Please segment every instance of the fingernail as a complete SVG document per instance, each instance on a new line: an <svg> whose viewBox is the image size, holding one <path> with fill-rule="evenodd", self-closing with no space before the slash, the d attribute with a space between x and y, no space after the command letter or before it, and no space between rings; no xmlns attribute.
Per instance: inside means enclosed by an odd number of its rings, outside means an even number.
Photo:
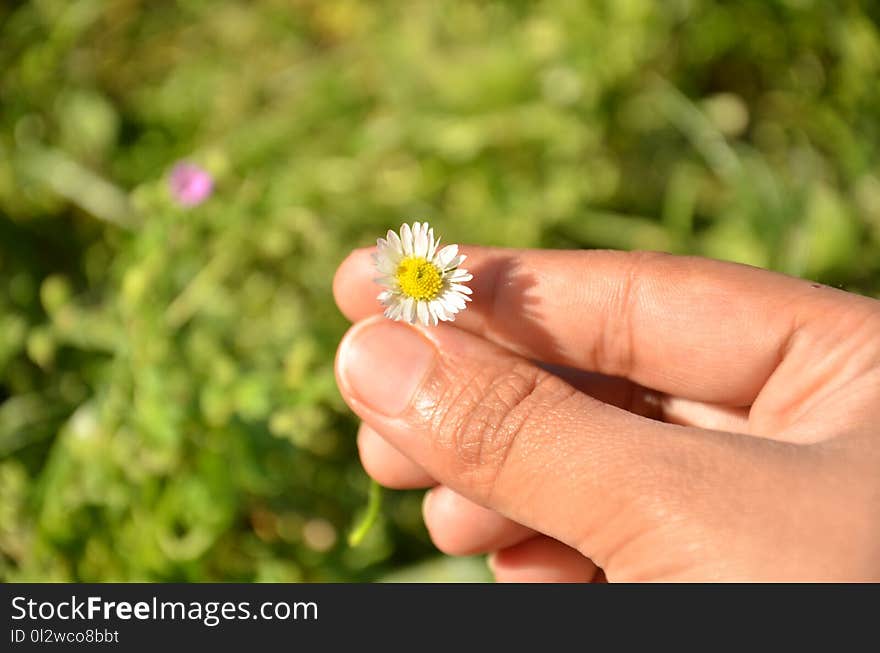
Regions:
<svg viewBox="0 0 880 653"><path fill-rule="evenodd" d="M340 373L358 399L377 412L389 416L399 415L407 407L434 360L436 351L433 345L414 328L402 323L381 319L365 325L353 333L345 344L340 357Z"/></svg>
<svg viewBox="0 0 880 653"><path fill-rule="evenodd" d="M434 493L433 489L428 489L425 493L423 497L422 504L422 514L426 515L429 509L429 504L433 502Z"/></svg>

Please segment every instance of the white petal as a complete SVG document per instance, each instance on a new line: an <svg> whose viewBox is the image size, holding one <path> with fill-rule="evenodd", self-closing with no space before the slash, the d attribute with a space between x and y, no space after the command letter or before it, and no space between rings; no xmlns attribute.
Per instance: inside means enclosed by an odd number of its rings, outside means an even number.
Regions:
<svg viewBox="0 0 880 653"><path fill-rule="evenodd" d="M445 270L449 267L449 263L456 258L458 250L458 245L452 244L444 247L437 252L436 256L435 263L441 270Z"/></svg>
<svg viewBox="0 0 880 653"><path fill-rule="evenodd" d="M380 239L377 242L377 251L372 255L377 267L385 262L389 266L395 269L403 255L400 249L400 242L398 238L396 243L390 243ZM393 235L393 232L388 233Z"/></svg>
<svg viewBox="0 0 880 653"><path fill-rule="evenodd" d="M406 256L413 256L413 235L410 226L407 224L402 224L400 231L400 236L403 254Z"/></svg>
<svg viewBox="0 0 880 653"><path fill-rule="evenodd" d="M392 319L398 321L401 319L402 313L402 305L399 297L395 297L392 301L393 302L389 307L386 313L387 316Z"/></svg>
<svg viewBox="0 0 880 653"><path fill-rule="evenodd" d="M426 222L427 229L426 233L428 240L428 249L426 258L430 261L432 260L435 247L435 238L433 228L428 227Z"/></svg>
<svg viewBox="0 0 880 653"><path fill-rule="evenodd" d="M385 305L391 301L393 295L390 290L384 290L377 295L377 300Z"/></svg>
<svg viewBox="0 0 880 653"><path fill-rule="evenodd" d="M440 242L440 238L435 238L434 233L433 228L429 230L430 241L431 241L427 259L433 262L436 252Z"/></svg>
<svg viewBox="0 0 880 653"><path fill-rule="evenodd" d="M473 279L473 275L466 270L462 269L457 269L450 275L449 280L453 283L459 283L469 281Z"/></svg>
<svg viewBox="0 0 880 653"><path fill-rule="evenodd" d="M466 304L464 298L464 296L457 293L448 293L444 295L445 300L446 298L447 305L452 305L458 310L464 310Z"/></svg>
<svg viewBox="0 0 880 653"><path fill-rule="evenodd" d="M396 270L398 262L393 259L395 255L386 248L381 250L373 255L374 266L375 266L377 270L386 274L393 274Z"/></svg>
<svg viewBox="0 0 880 653"><path fill-rule="evenodd" d="M447 314L445 309L440 301L435 299L430 302L430 307L433 314L436 315L439 320L447 320Z"/></svg>
<svg viewBox="0 0 880 653"><path fill-rule="evenodd" d="M447 262L444 268L444 271L451 271L459 268L465 257L461 255L457 255L459 256L454 257L451 261Z"/></svg>
<svg viewBox="0 0 880 653"><path fill-rule="evenodd" d="M451 295L442 295L439 299L442 305L448 316L452 316L459 310L456 305L452 300Z"/></svg>
<svg viewBox="0 0 880 653"><path fill-rule="evenodd" d="M398 265L393 262L386 259L386 260L381 261L376 265L376 269L385 276L394 277L397 270Z"/></svg>
<svg viewBox="0 0 880 653"><path fill-rule="evenodd" d="M469 295L473 292L470 288L461 284L456 283L452 283L449 288L452 291Z"/></svg>
<svg viewBox="0 0 880 653"><path fill-rule="evenodd" d="M415 315L416 311L415 306L415 300L410 297L406 297L403 301L402 311L403 317L408 323L413 324L415 323Z"/></svg>
<svg viewBox="0 0 880 653"><path fill-rule="evenodd" d="M455 315L459 312L458 309L452 308L446 305L445 309L446 313L446 321L450 322L455 320Z"/></svg>
<svg viewBox="0 0 880 653"><path fill-rule="evenodd" d="M387 233L386 237L389 249L399 256L402 256L403 253L401 241L397 233L393 231L389 230Z"/></svg>
<svg viewBox="0 0 880 653"><path fill-rule="evenodd" d="M391 248L385 249L385 258L389 261L396 267L404 257L403 253Z"/></svg>
<svg viewBox="0 0 880 653"><path fill-rule="evenodd" d="M431 259L435 240L433 234L433 229L430 229L426 222L424 225L423 231L426 241L425 258L429 260Z"/></svg>
<svg viewBox="0 0 880 653"><path fill-rule="evenodd" d="M424 248L422 256L427 258L430 250L430 243L429 230L428 223L422 223L421 232L421 238L424 243Z"/></svg>
<svg viewBox="0 0 880 653"><path fill-rule="evenodd" d="M425 326L430 326L430 318L428 310L428 303L425 301L418 301L417 304L417 315L420 322Z"/></svg>
<svg viewBox="0 0 880 653"><path fill-rule="evenodd" d="M424 228L420 228L416 234L414 234L414 255L418 257L425 258L427 257L429 247L429 243L426 232Z"/></svg>

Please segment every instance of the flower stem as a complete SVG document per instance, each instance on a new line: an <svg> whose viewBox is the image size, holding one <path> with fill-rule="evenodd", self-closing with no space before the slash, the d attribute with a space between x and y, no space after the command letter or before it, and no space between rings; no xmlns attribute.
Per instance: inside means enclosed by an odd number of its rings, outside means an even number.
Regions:
<svg viewBox="0 0 880 653"><path fill-rule="evenodd" d="M368 502L363 516L360 520L351 530L348 537L348 542L349 546L354 547L360 545L380 516L382 500L382 487L375 481L371 481L369 492Z"/></svg>

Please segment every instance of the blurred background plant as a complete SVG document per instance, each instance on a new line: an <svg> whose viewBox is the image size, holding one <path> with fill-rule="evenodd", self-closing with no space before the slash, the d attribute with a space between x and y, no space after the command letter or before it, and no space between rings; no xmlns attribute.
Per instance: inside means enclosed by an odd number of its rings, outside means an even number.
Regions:
<svg viewBox="0 0 880 653"><path fill-rule="evenodd" d="M355 457L355 422L335 391L332 367L335 345L346 327L330 296L333 270L346 253L406 219L429 219L448 241L512 246L647 248L733 259L800 275L871 295L880 294L880 5L874 2L799 0L632 0L517 2L322 0L29 0L0 4L0 577L6 580L274 581L485 578L482 562L436 561L420 520L419 493L389 493L382 522L359 548L347 548L343 534L365 502L367 483ZM171 170L182 159L209 175L186 201L169 190Z"/></svg>

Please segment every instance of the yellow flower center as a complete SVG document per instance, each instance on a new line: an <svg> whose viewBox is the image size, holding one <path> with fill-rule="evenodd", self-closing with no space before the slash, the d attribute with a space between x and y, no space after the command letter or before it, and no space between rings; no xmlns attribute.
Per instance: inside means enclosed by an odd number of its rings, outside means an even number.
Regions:
<svg viewBox="0 0 880 653"><path fill-rule="evenodd" d="M432 263L421 257L408 257L401 261L397 268L396 279L400 290L405 294L417 300L432 300L439 296L443 284L440 271Z"/></svg>

